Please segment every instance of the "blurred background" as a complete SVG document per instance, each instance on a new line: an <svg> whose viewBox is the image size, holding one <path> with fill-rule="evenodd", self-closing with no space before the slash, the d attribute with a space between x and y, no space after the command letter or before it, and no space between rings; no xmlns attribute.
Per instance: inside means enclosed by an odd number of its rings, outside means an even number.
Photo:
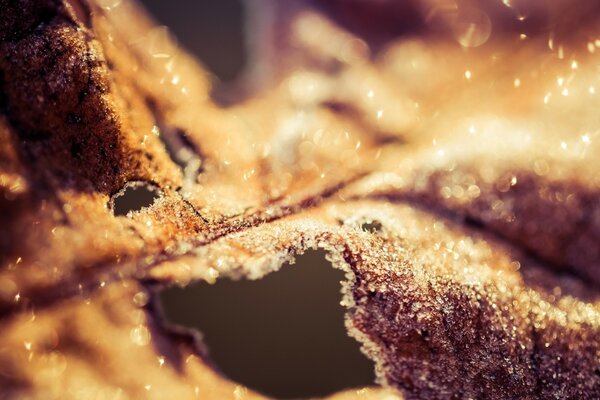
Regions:
<svg viewBox="0 0 600 400"><path fill-rule="evenodd" d="M301 256L294 266L286 265L278 272L258 281L239 281L220 280L214 285L201 283L182 288L168 289L161 294L161 305L167 320L172 323L201 331L210 356L217 368L232 380L276 398L295 398L320 397L343 389L372 385L374 381L373 364L360 352L358 342L348 336L344 324L344 310L341 304L340 282L344 277L342 272L334 269L325 259L324 253L313 251ZM169 27L176 37L180 45L198 57L221 82L228 83L234 81L245 65L247 58L244 33L244 4L240 0L187 1L143 0L143 3L158 22Z"/></svg>
<svg viewBox="0 0 600 400"><path fill-rule="evenodd" d="M159 23L168 27L178 40L179 44L195 55L222 81L230 82L240 73L246 61L246 53L244 47L244 6L242 0L215 0L211 1L203 0L198 1L178 0L165 1L161 0L144 0L140 1Z"/></svg>

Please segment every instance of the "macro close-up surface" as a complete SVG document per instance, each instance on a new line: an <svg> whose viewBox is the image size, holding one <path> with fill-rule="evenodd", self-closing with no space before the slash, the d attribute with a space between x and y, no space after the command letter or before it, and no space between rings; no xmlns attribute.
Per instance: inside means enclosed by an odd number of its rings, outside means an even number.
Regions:
<svg viewBox="0 0 600 400"><path fill-rule="evenodd" d="M0 399L267 399L324 398L334 400L491 399L600 399L600 157L600 3L584 0L253 0L242 1L82 0L0 0Z"/></svg>

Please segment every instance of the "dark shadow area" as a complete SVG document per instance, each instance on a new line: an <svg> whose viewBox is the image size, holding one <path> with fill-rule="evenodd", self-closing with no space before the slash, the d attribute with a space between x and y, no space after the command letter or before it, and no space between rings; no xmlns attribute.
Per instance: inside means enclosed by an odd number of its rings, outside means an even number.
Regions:
<svg viewBox="0 0 600 400"><path fill-rule="evenodd" d="M113 196L111 200L111 206L115 216L124 216L131 212L138 211L153 204L156 199L160 196L159 189L150 184L141 183L137 183L128 184L124 189Z"/></svg>
<svg viewBox="0 0 600 400"><path fill-rule="evenodd" d="M182 130L178 129L175 129L170 132L162 132L159 137L164 145L167 152L172 161L180 167L185 172L189 172L196 176L199 173L201 162L198 149L190 140Z"/></svg>
<svg viewBox="0 0 600 400"><path fill-rule="evenodd" d="M414 1L380 0L375 1L355 0L314 0L312 3L320 7L331 18L344 29L352 32L366 41L374 52L380 51L389 41L404 35L413 35L421 33L427 28L418 2Z"/></svg>
<svg viewBox="0 0 600 400"><path fill-rule="evenodd" d="M240 72L246 62L244 31L244 8L241 0L193 1L142 0L141 2L159 23L168 26L177 38L180 44L196 56L220 79L227 82L234 80Z"/></svg>
<svg viewBox="0 0 600 400"><path fill-rule="evenodd" d="M358 342L348 336L344 324L344 310L340 303L340 281L344 279L344 272L334 269L324 257L324 252L311 251L298 258L296 264L283 266L281 270L256 281L242 281L220 280L214 285L203 283L181 288L171 288L162 292L160 298L166 319L172 323L201 331L211 359L224 374L233 380L265 394L281 399L319 397L347 388L374 385L373 363L360 352Z"/></svg>

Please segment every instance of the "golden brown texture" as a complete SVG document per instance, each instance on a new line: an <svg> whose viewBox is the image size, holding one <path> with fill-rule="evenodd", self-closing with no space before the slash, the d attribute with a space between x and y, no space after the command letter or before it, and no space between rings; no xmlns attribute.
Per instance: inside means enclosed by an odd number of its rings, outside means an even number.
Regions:
<svg viewBox="0 0 600 400"><path fill-rule="evenodd" d="M162 285L220 278L259 278L310 247L325 247L333 264L349 274L344 290L348 329L375 363L379 382L410 398L555 398L592 399L600 396L600 317L598 281L600 210L597 122L594 117L596 43L578 38L593 33L592 25L563 43L551 42L534 22L525 39L511 27L503 35L486 38L484 29L466 39L450 19L447 25L458 32L451 43L431 31L419 39L402 37L371 54L375 41L365 42L301 2L275 7L285 23L276 44L281 61L269 60L268 42L263 56L273 67L272 77L254 97L225 110L212 103L207 73L171 42L165 29L154 27L131 2L1 1L0 20L0 316L0 397L69 398L120 396L124 398L254 398L260 396L219 376L191 337L165 329L150 299ZM122 189L140 182L153 184L161 196L151 206L117 217L111 208ZM393 394L373 389L337 395L343 398L375 398ZM466 52L474 38L490 44ZM375 221L382 228L368 233L360 227ZM484 8L497 26L505 19ZM559 18L561 2L548 18Z"/></svg>

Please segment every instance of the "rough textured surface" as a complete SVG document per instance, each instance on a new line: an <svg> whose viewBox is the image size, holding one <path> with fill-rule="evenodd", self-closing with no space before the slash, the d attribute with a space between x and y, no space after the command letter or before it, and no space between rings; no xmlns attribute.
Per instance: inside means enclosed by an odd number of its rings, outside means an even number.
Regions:
<svg viewBox="0 0 600 400"><path fill-rule="evenodd" d="M423 0L402 11L386 0L372 6L372 20L385 27L386 15L421 18L412 34L392 40L369 24L356 25L363 7L357 2L341 14L337 0L325 7L332 19L301 1L271 3L275 24L257 18L255 28L262 40L256 54L269 74L249 74L238 95L248 99L223 109L210 100L210 81L203 68L174 46L165 28L156 27L129 1L0 0L0 361L0 398L261 398L215 373L195 338L165 329L151 299L160 286L221 278L261 278L308 248L325 248L334 266L348 272L343 291L349 331L375 363L379 382L388 389L365 389L338 394L332 398L492 399L539 398L591 399L600 397L600 192L599 137L595 103L598 44L591 5L576 10L570 2L529 2L508 7L489 1L460 3L477 9L462 14ZM113 201L139 182L155 187L159 197L152 205L115 217ZM565 28L575 20L581 25L577 33ZM363 229L365 222L380 227L373 232Z"/></svg>

